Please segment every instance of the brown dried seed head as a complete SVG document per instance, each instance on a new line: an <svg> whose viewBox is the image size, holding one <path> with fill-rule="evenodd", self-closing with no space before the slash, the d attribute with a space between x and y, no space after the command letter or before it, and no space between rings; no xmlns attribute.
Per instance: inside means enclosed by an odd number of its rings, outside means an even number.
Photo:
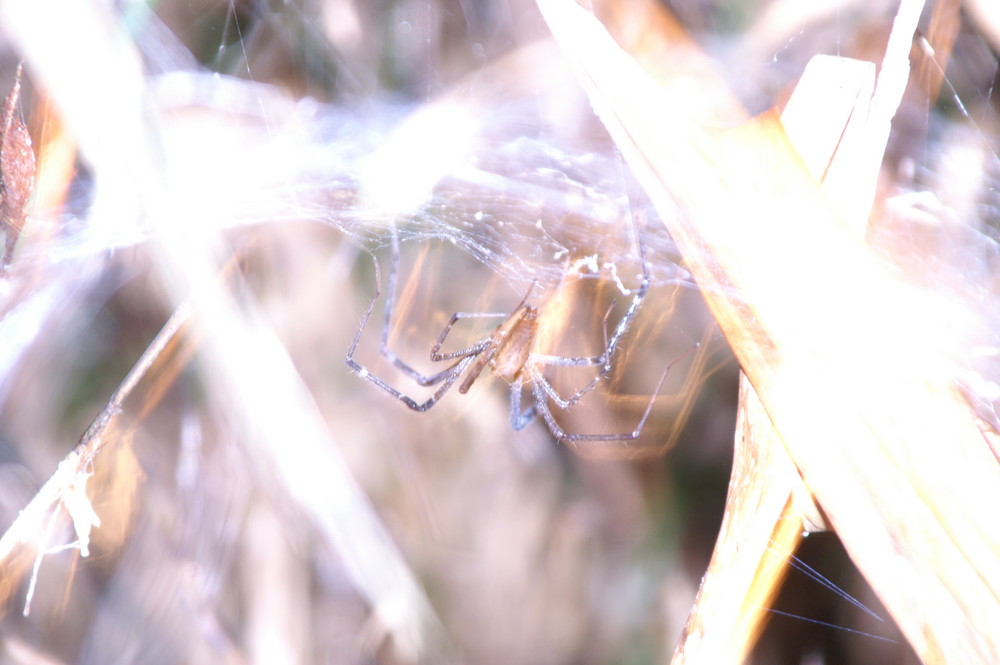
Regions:
<svg viewBox="0 0 1000 665"><path fill-rule="evenodd" d="M9 259L12 248L25 222L25 206L33 185L36 164L30 136L19 112L21 69L19 65L13 88L6 98L0 113L0 224L5 232L7 249L5 261Z"/></svg>

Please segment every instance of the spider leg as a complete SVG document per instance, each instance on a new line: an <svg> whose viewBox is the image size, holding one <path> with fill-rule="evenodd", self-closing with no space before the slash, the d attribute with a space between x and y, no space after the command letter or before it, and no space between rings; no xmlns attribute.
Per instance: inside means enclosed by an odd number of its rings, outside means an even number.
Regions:
<svg viewBox="0 0 1000 665"><path fill-rule="evenodd" d="M346 354L346 361L356 372L360 366L354 360L354 355L362 334L371 316L381 292L381 279L379 263L373 254L372 259L375 275L375 293L366 310L361 320Z"/></svg>
<svg viewBox="0 0 1000 665"><path fill-rule="evenodd" d="M517 431L521 430L536 418L536 408L533 406L523 411L521 409L521 400L522 396L523 380L519 377L510 386L510 423L513 429Z"/></svg>
<svg viewBox="0 0 1000 665"><path fill-rule="evenodd" d="M548 394L543 386L546 382L537 369L531 367L532 389L535 399L535 408L541 415L551 433L559 440L570 443L574 443L578 441L631 441L639 438L655 402L671 368L674 363L672 361L665 369L654 392L651 397L642 416L635 427L631 432L607 434L589 434L569 433L556 421L548 405L547 398Z"/></svg>
<svg viewBox="0 0 1000 665"><path fill-rule="evenodd" d="M569 408L575 404L588 392L595 386L600 379L600 375L591 381L583 388L570 397L566 398L562 397L540 371L535 368L531 374L532 384L540 386L547 397L563 409Z"/></svg>
<svg viewBox="0 0 1000 665"><path fill-rule="evenodd" d="M607 372L603 370L610 368L608 351L609 343L607 321L616 303L612 301L602 320L602 328L604 344L604 354L592 356L572 357L544 354L532 354L532 360L540 364L560 366L590 366L601 365L603 373L598 375L591 383L595 385ZM591 389L594 385L590 385L580 391L580 397Z"/></svg>
<svg viewBox="0 0 1000 665"><path fill-rule="evenodd" d="M378 260L372 256L375 273L375 294L364 313L347 352L345 360L349 368L359 376L366 379L388 394L394 397L415 411L422 412L431 408L454 384L476 355L470 355L460 359L448 368L430 377L421 377L427 386L442 383L432 396L424 402L420 403L396 389L374 374L356 360L354 356L362 334L373 312L377 301L381 293L381 278Z"/></svg>
<svg viewBox="0 0 1000 665"><path fill-rule="evenodd" d="M610 372L611 366L607 350L604 354L596 356L576 357L566 357L541 354L532 354L531 361L536 364L579 367L601 365L599 372L585 385L568 398L564 398L558 393L547 379L539 372L537 374L546 393L562 408L567 408L575 403L597 386L600 381ZM607 321L615 304L613 301L603 319L604 348L608 350L609 346L607 328Z"/></svg>
<svg viewBox="0 0 1000 665"><path fill-rule="evenodd" d="M602 326L604 337L604 351L601 355L578 357L565 357L542 354L533 354L531 360L538 364L561 366L600 366L598 373L590 381L568 398L561 397L546 379L539 372L537 376L542 377L541 386L545 393L561 408L566 408L576 403L597 386L610 372L613 366L613 359L621 340L629 329L648 291L650 283L649 271L644 242L638 218L631 216L636 245L640 256L641 276L639 287L635 290L628 308L616 326L609 339L607 322L615 303L611 304L604 316ZM537 385L540 381L532 380Z"/></svg>
<svg viewBox="0 0 1000 665"><path fill-rule="evenodd" d="M398 235L394 227L391 236L392 257L386 296L383 309L383 324L380 343L380 353L400 371L422 386L433 386L448 378L458 363L434 374L424 375L401 358L389 348L388 340L395 311L396 289L400 259L400 248ZM432 351L432 361L453 360L478 355L485 347L484 343L479 343L436 359ZM376 259L376 293L371 306L363 320L362 327L366 324L374 308L374 304L381 292L377 261ZM357 339L360 335L360 330L349 354L353 357L353 348L357 343ZM449 325L439 341L437 349L447 333Z"/></svg>
<svg viewBox="0 0 1000 665"><path fill-rule="evenodd" d="M438 374L445 380L438 389L424 402L420 403L388 384L383 380L369 371L362 365L350 358L347 363L358 375L368 380L388 394L394 397L411 409L418 412L424 412L433 407L455 383L467 366L475 356L469 356L461 360L447 370Z"/></svg>
<svg viewBox="0 0 1000 665"><path fill-rule="evenodd" d="M610 307L604 318L605 342L605 348L603 356L603 364L599 374L591 384L583 389L581 394L576 397L576 400L591 389L599 381L611 371L613 358L621 340L630 327L649 289L650 279L645 245L637 216L632 213L631 218L636 244L640 259L641 275L639 287L634 291L632 299L625 313L619 321L609 340L607 336L607 319L611 311Z"/></svg>
<svg viewBox="0 0 1000 665"><path fill-rule="evenodd" d="M603 365L605 361L604 355L577 357L568 357L543 354L533 353L530 358L538 364L560 366L590 366Z"/></svg>
<svg viewBox="0 0 1000 665"><path fill-rule="evenodd" d="M430 354L430 359L435 362L463 357L480 353L490 345L490 339L482 340L464 349L443 353L439 352L452 328L459 320L471 318L508 318L511 313L479 313L455 312L447 323L437 341L432 348Z"/></svg>
<svg viewBox="0 0 1000 665"><path fill-rule="evenodd" d="M506 319L511 316L511 312L491 313L481 313L455 312L445 326L435 345L431 348L430 357L432 361L438 361L452 359L482 352L494 342L492 337L478 342L465 349L443 353L439 352L454 325L460 320L474 318L502 318ZM519 304L511 311L516 312L523 307L535 286L537 282L533 281Z"/></svg>

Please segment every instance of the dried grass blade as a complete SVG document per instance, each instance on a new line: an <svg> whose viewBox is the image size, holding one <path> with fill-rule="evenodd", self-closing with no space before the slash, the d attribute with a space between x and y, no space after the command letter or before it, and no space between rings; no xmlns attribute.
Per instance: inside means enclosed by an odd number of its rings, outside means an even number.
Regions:
<svg viewBox="0 0 1000 665"><path fill-rule="evenodd" d="M767 114L724 136L711 136L679 108L685 101L668 98L612 39L593 16L568 0L540 0L539 6L624 155L659 208L790 453L853 558L925 663L1000 661L1000 571L995 564L1000 552L994 507L1000 503L1000 470L954 387L948 353L955 331L939 324L955 318L932 294L914 291L895 281L830 207L798 159L776 115Z"/></svg>

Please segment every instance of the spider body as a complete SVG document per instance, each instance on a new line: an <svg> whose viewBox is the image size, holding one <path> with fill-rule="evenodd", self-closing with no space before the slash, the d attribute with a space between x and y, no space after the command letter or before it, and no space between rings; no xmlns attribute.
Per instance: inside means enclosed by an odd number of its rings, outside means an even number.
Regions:
<svg viewBox="0 0 1000 665"><path fill-rule="evenodd" d="M459 388L461 395L466 393L488 363L495 374L511 384L519 378L529 358L538 330L538 308L522 303L510 317L496 328L491 336L488 350L481 353L474 363Z"/></svg>
<svg viewBox="0 0 1000 665"><path fill-rule="evenodd" d="M562 409L571 408L611 372L615 353L622 338L631 324L649 288L649 276L643 243L637 221L632 219L642 270L639 286L631 292L632 301L609 337L607 333L607 314L604 319L605 345L601 353L593 356L569 357L535 353L534 348L540 325L538 308L528 303L534 283L514 310L506 313L454 312L430 352L432 362L453 362L448 367L432 375L421 374L388 348L388 340L394 309L399 256L399 236L392 235L392 263L385 305L380 351L395 367L422 386L437 386L435 391L425 402L418 402L397 389L359 363L355 358L355 352L381 293L381 281L378 260L373 256L376 281L375 294L363 316L345 359L351 370L415 411L422 412L429 410L463 377L458 392L465 395L487 366L510 385L510 421L513 429L521 430L539 414L553 435L561 441L630 441L639 437L658 393L673 362L668 365L639 422L631 432L608 434L573 433L565 431L552 414L550 402ZM461 320L470 318L504 318L488 337L456 351L441 352L452 328ZM562 397L543 374L542 366L596 367L595 377L569 397ZM525 410L520 406L525 385L530 388L534 404Z"/></svg>

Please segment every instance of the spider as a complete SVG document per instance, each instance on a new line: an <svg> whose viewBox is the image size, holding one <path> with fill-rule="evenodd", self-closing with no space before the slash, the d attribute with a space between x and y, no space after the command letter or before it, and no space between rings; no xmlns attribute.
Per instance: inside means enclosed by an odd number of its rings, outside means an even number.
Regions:
<svg viewBox="0 0 1000 665"><path fill-rule="evenodd" d="M537 353L532 350L539 331L539 310L528 302L536 283L532 283L514 311L505 313L457 312L453 314L429 352L432 362L454 361L442 371L429 375L421 374L388 348L388 338L395 302L396 283L399 260L399 238L392 233L392 258L380 348L380 353L398 369L422 386L437 386L436 390L425 402L418 402L389 384L357 361L354 356L362 334L381 295L381 278L378 260L372 256L375 272L375 293L361 320L346 355L346 362L352 371L417 412L429 411L463 376L458 392L465 395L487 366L510 385L510 424L516 430L521 430L539 414L555 438L567 442L631 441L639 438L658 394L674 361L668 364L641 418L631 432L607 434L570 433L565 430L556 420L549 405L550 401L563 410L573 406L611 372L615 353L621 340L631 325L648 291L650 281L644 246L637 220L632 220L642 268L641 280L626 311L609 338L607 334L607 320L615 303L604 316L604 350L596 356L568 357ZM488 337L460 350L442 352L442 348L451 330L461 319L504 318ZM545 366L589 366L599 368L594 378L569 397L561 397L540 369ZM525 385L529 386L535 403L522 412L522 393Z"/></svg>

